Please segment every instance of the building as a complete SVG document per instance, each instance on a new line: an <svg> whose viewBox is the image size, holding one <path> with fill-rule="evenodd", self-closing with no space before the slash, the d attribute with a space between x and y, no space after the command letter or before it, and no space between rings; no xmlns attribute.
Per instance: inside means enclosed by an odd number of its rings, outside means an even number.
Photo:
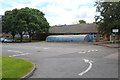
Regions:
<svg viewBox="0 0 120 80"><path fill-rule="evenodd" d="M2 34L1 32L0 37L12 37L12 35L10 34Z"/></svg>
<svg viewBox="0 0 120 80"><path fill-rule="evenodd" d="M97 25L95 24L76 24L74 25L68 25L58 26L54 26L49 29L50 36L51 35L74 35L87 34L92 34L96 35L98 33L97 29Z"/></svg>
<svg viewBox="0 0 120 80"><path fill-rule="evenodd" d="M49 29L49 35L89 35L87 34L92 35L93 35L96 41L104 39L101 37L100 36L98 33L97 26L96 24L75 24L73 25L66 25L58 26L54 26Z"/></svg>
<svg viewBox="0 0 120 80"><path fill-rule="evenodd" d="M93 35L96 42L97 41L105 41L109 40L105 37L104 37L100 34L99 33L97 29L97 26L99 25L95 24L75 24L73 25L68 25L54 26L49 29L49 35L89 35L87 34L92 35Z"/></svg>

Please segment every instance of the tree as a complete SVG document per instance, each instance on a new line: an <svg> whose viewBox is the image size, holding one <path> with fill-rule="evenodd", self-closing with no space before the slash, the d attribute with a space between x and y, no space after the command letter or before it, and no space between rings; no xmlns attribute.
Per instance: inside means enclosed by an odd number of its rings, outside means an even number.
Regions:
<svg viewBox="0 0 120 80"><path fill-rule="evenodd" d="M49 24L44 16L45 14L42 12L36 9L25 7L27 8L18 9L14 9L11 11L6 11L5 14L3 21L4 25L3 23L3 32L7 32L8 34L8 32L13 33L19 33L21 37L21 40L22 42L23 32L25 32L29 33L29 37L30 35L29 39L31 42L32 38L32 34L36 33L37 32L42 32L40 33L44 32L48 32L50 26L49 25Z"/></svg>
<svg viewBox="0 0 120 80"><path fill-rule="evenodd" d="M86 21L82 20L77 21L71 23L73 24L86 24Z"/></svg>
<svg viewBox="0 0 120 80"><path fill-rule="evenodd" d="M86 24L86 21L83 20L79 20L79 24Z"/></svg>
<svg viewBox="0 0 120 80"><path fill-rule="evenodd" d="M20 9L19 13L17 15L18 20L22 21L21 22L21 26L25 26L24 27L23 31L26 32L28 32L29 36L29 41L33 40L32 39L32 35L37 32L46 32L44 30L46 29L48 33L49 26L50 28L49 24L44 16L45 14L42 12L36 9L34 9L26 7L27 8L24 8ZM21 31L20 34L22 35Z"/></svg>
<svg viewBox="0 0 120 80"><path fill-rule="evenodd" d="M95 5L96 7L96 11L100 13L100 15L96 16L95 15L96 22L97 22L99 26L98 27L99 32L102 33L102 34L107 36L108 37L111 35L113 27L114 28L116 28L120 30L120 2L103 2L97 1ZM120 32L119 33L120 35Z"/></svg>
<svg viewBox="0 0 120 80"><path fill-rule="evenodd" d="M2 16L2 32L7 33L11 33L13 37L14 40L14 38L16 33L15 26L14 22L15 20L12 14L12 11L6 11L5 14L5 16Z"/></svg>

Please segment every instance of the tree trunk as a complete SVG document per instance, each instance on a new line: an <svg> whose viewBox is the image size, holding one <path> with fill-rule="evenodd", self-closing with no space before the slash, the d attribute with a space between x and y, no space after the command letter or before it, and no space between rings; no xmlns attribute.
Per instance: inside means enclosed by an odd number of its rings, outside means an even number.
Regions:
<svg viewBox="0 0 120 80"><path fill-rule="evenodd" d="M20 42L22 42L23 37L22 32L18 34L20 34Z"/></svg>
<svg viewBox="0 0 120 80"><path fill-rule="evenodd" d="M11 33L14 41L15 38L15 33Z"/></svg>
<svg viewBox="0 0 120 80"><path fill-rule="evenodd" d="M32 39L32 35L30 31L29 33L29 41L30 43Z"/></svg>

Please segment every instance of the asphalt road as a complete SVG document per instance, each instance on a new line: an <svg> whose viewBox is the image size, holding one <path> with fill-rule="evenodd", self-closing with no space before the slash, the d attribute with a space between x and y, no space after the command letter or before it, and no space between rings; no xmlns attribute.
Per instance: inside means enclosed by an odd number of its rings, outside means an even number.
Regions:
<svg viewBox="0 0 120 80"><path fill-rule="evenodd" d="M116 48L110 48L94 45L89 44L85 43L86 44L78 43L54 43L40 42L36 42L34 43L3 43L2 46L2 55L12 57L24 59L28 60L36 64L37 69L31 78L118 78L118 58L117 60L118 49Z"/></svg>

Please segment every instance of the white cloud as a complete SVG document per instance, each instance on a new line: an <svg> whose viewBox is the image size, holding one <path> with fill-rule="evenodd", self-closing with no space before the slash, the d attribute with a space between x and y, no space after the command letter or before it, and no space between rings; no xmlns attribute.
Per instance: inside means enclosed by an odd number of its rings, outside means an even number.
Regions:
<svg viewBox="0 0 120 80"><path fill-rule="evenodd" d="M88 22L89 23L94 22L95 10L95 8L93 7L85 6L81 7L78 9L74 8L76 9L72 9L72 11L66 10L63 5L61 8L61 6L49 5L40 9L41 10L45 13L46 13L46 17L48 21L48 23L49 21L51 25L62 24L72 24L72 22L77 21L82 19Z"/></svg>
<svg viewBox="0 0 120 80"><path fill-rule="evenodd" d="M5 12L7 10L11 10L15 8L19 8L18 9L26 7L34 8L39 9L39 10L44 12L45 14L45 16L50 24L51 25L66 24L72 24L72 22L77 21L82 19L88 22L89 23L94 21L95 9L95 7L90 7L87 5L81 6L79 5L88 4L94 4L94 0L19 0L21 1L14 0L6 0L6 2L8 1L10 5L11 3L12 5L12 7L3 9L1 9L0 15L2 14L3 16L3 12ZM44 7L43 3L47 3ZM4 0L1 1L1 0L0 1L0 2L4 2ZM39 6L41 7L38 7Z"/></svg>

